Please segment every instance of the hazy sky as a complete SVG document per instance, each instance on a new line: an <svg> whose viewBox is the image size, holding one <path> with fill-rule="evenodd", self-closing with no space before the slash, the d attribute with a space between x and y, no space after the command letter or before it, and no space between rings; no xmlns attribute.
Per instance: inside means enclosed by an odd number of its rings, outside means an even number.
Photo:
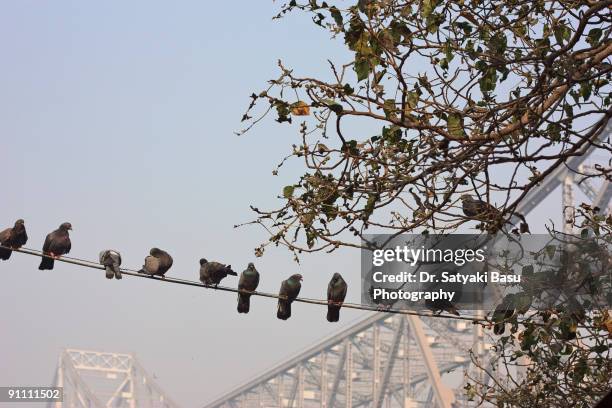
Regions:
<svg viewBox="0 0 612 408"><path fill-rule="evenodd" d="M264 258L255 260L252 249L267 236L257 227L234 229L234 224L252 219L248 204L269 208L299 167L288 165L278 178L270 174L297 139L295 129L268 121L243 138L234 135L251 93L263 89L267 80L277 75L277 58L307 75L327 73L327 58L338 59L344 52L341 41L332 41L304 15L271 21L279 5L270 1L206 2L104 1L0 1L0 163L2 167L0 227L10 226L18 218L25 218L30 238L27 247L41 248L45 235L67 220L74 225L72 255L92 259L104 248L120 249L125 266L137 268L152 245L168 250L176 261L169 275L196 280L200 257L231 263L238 271L254 260L262 276L261 290L277 291L281 280L298 271L304 275L303 296L323 298L330 275L340 270L353 285L348 298L358 300L359 252L351 251L305 257L298 267L287 250L268 250ZM171 398L186 407L196 407L365 314L343 310L341 324L327 324L323 308L301 304L294 305L294 318L284 323L275 318L275 302L257 297L249 315L237 315L235 295L129 278L108 282L100 272L59 263L53 271L37 271L39 259L15 253L10 262L0 263L0 385L50 385L60 350L66 347L135 353ZM542 220L559 212L559 198L541 212Z"/></svg>

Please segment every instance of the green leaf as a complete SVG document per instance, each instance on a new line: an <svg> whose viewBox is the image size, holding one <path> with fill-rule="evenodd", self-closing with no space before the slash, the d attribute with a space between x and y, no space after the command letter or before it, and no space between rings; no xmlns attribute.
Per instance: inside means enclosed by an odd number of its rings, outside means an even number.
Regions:
<svg viewBox="0 0 612 408"><path fill-rule="evenodd" d="M332 111L337 114L341 114L343 110L343 109L342 105L335 101L330 99L325 99L327 100L323 100L323 103Z"/></svg>
<svg viewBox="0 0 612 408"><path fill-rule="evenodd" d="M416 108L419 101L419 95L417 91L408 91L407 94L405 110L405 114L409 113Z"/></svg>
<svg viewBox="0 0 612 408"><path fill-rule="evenodd" d="M589 82L587 82L586 81L581 83L580 90L580 96L582 96L584 101L586 101L590 98L592 91L592 84Z"/></svg>
<svg viewBox="0 0 612 408"><path fill-rule="evenodd" d="M361 81L367 78L370 72L370 65L368 59L366 58L361 57L356 60L354 65L354 69L357 75L357 81Z"/></svg>
<svg viewBox="0 0 612 408"><path fill-rule="evenodd" d="M367 220L374 210L375 205L379 198L379 194L370 194L368 197L367 202L364 208L364 216Z"/></svg>
<svg viewBox="0 0 612 408"><path fill-rule="evenodd" d="M386 118L390 118L394 116L396 108L394 99L386 99L384 102L383 106L383 110L385 114Z"/></svg>
<svg viewBox="0 0 612 408"><path fill-rule="evenodd" d="M461 137L465 136L465 133L463 123L463 118L461 114L457 113L450 113L447 118L447 124L448 132L452 135L456 137Z"/></svg>
<svg viewBox="0 0 612 408"><path fill-rule="evenodd" d="M494 91L496 87L497 77L496 68L488 68L485 74L479 81L480 88L483 93Z"/></svg>
<svg viewBox="0 0 612 408"><path fill-rule="evenodd" d="M591 46L596 46L602 34L602 29L600 28L594 28L589 31L586 42L587 41Z"/></svg>
<svg viewBox="0 0 612 408"><path fill-rule="evenodd" d="M552 122L547 127L547 129L550 139L555 141L559 141L561 137L561 127L558 123Z"/></svg>
<svg viewBox="0 0 612 408"><path fill-rule="evenodd" d="M555 38L559 44L562 44L570 38L570 29L562 22L561 22L555 26L553 30Z"/></svg>
<svg viewBox="0 0 612 408"><path fill-rule="evenodd" d="M507 39L503 31L498 31L490 38L488 46L491 51L492 52L497 55L502 55L505 51L507 47Z"/></svg>
<svg viewBox="0 0 612 408"><path fill-rule="evenodd" d="M292 185L288 185L283 188L283 197L287 199L288 199L292 198L294 191L295 187Z"/></svg>
<svg viewBox="0 0 612 408"><path fill-rule="evenodd" d="M332 17L338 26L343 26L343 17L341 13L335 6L331 6L330 9L329 8Z"/></svg>
<svg viewBox="0 0 612 408"><path fill-rule="evenodd" d="M534 269L533 265L524 265L522 269L522 275L527 276L532 276L534 273Z"/></svg>
<svg viewBox="0 0 612 408"><path fill-rule="evenodd" d="M434 0L423 0L421 4L420 12L422 17L424 18L428 18L430 16L433 11L435 7Z"/></svg>
<svg viewBox="0 0 612 408"><path fill-rule="evenodd" d="M464 33L466 36L472 33L472 27L468 22L462 21L464 22L459 22L455 23L456 26L462 29Z"/></svg>

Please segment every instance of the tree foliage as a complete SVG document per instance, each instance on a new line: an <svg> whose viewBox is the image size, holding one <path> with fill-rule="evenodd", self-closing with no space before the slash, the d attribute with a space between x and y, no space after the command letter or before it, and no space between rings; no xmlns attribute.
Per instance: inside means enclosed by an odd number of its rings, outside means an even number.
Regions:
<svg viewBox="0 0 612 408"><path fill-rule="evenodd" d="M480 370L469 376L465 390L471 401L488 402L500 407L591 407L612 388L612 315L609 308L612 303L612 292L610 272L612 268L612 215L605 217L589 205L582 205L578 210L574 225L582 231L577 237L552 232L550 242L535 255L536 263L523 266L522 282L516 285L518 290L506 295L490 318L495 331L491 335L492 353L480 355L472 354L472 360Z"/></svg>
<svg viewBox="0 0 612 408"><path fill-rule="evenodd" d="M277 19L296 11L310 14L314 23L327 31L350 51L350 61L329 61L331 80L299 75L279 62L281 73L264 91L252 94L251 104L243 119L248 124L241 134L268 115L287 125L300 118L299 136L287 158L304 160L305 174L282 190L283 207L271 210L256 209L257 221L270 232L270 241L256 250L260 256L268 243L285 245L296 252L330 250L343 246L361 246L357 238L368 232L400 233L433 229L439 232L451 232L471 219L461 213L460 196L467 193L500 209L496 229L510 219L526 194L569 158L583 153L593 145L607 155L612 151L610 140L598 138L610 115L610 89L612 42L610 38L610 1L560 1L400 0L318 1L292 1L282 6ZM343 130L365 120L380 131L371 134ZM610 177L610 171L600 167L588 177Z"/></svg>
<svg viewBox="0 0 612 408"><path fill-rule="evenodd" d="M261 92L252 93L250 106L243 117L246 127L238 134L244 134L269 115L286 127L299 119L297 137L288 155L272 173L277 174L287 159L304 160L304 174L292 184L279 188L282 207L270 210L252 207L258 216L254 222L269 231L270 239L255 250L260 257L268 244L283 245L296 253L334 250L342 246L361 247L364 233L453 232L464 224L476 221L482 230L500 230L517 212L524 197L570 158L595 149L609 161L580 176L612 180L610 168L612 145L603 131L610 117L612 1L524 0L350 0L344 1L293 0L281 6L277 19L294 12L304 13L350 51L348 61L329 61L329 78L301 75L279 61L280 74ZM485 362L475 355L474 361L493 383L484 383L481 377L470 378L465 393L471 400L504 406L589 406L611 386L610 338L612 317L605 306L562 297L564 304L537 312L533 306L538 280L528 280L490 316L495 359ZM600 297L610 288L598 280L609 280L612 219L585 204L570 221L583 230L576 254L563 272L579 283L587 279ZM461 195L481 200L489 215L486 219L467 216L462 210ZM559 241L546 250L567 257L568 242ZM598 265L605 273L592 275L592 265ZM526 223L516 233L528 232ZM362 129L377 128L373 135Z"/></svg>

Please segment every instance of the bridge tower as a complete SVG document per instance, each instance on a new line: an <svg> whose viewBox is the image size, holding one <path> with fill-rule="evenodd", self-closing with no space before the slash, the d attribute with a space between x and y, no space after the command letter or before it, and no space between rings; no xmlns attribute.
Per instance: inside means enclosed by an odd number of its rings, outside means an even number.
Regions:
<svg viewBox="0 0 612 408"><path fill-rule="evenodd" d="M165 396L161 389L144 369L134 355L74 349L65 349L60 354L54 382L54 386L63 387L64 393L63 402L53 403L50 407L57 408L178 408L178 405Z"/></svg>

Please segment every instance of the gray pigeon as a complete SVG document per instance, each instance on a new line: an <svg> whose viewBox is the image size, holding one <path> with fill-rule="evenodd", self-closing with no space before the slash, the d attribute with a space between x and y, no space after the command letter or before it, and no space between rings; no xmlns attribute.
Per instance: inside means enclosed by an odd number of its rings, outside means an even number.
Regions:
<svg viewBox="0 0 612 408"><path fill-rule="evenodd" d="M166 252L158 248L152 248L150 251L150 255L145 258L145 261L143 266L139 273L148 274L152 276L157 275L161 276L163 278L165 274L171 267L173 263L173 258Z"/></svg>
<svg viewBox="0 0 612 408"><path fill-rule="evenodd" d="M327 295L328 305L327 320L330 322L338 322L339 320L340 310L347 294L347 284L339 273L335 273L328 285Z"/></svg>
<svg viewBox="0 0 612 408"><path fill-rule="evenodd" d="M114 276L117 279L122 279L120 267L122 262L121 256L119 252L112 250L105 250L99 253L99 261L101 265L105 266L106 274L106 279L113 279Z"/></svg>
<svg viewBox="0 0 612 408"><path fill-rule="evenodd" d="M43 253L49 256L43 256L38 270L52 270L54 267L54 260L61 256L69 253L71 249L71 241L69 235L69 231L73 229L70 223L67 222L60 225L60 227L56 230L47 235L43 247Z"/></svg>
<svg viewBox="0 0 612 408"><path fill-rule="evenodd" d="M372 302L378 306L377 309L381 311L390 310L397 301L392 299L385 299L381 298L375 299L374 294L374 289L386 289L391 292L397 291L397 289L387 288L378 287L370 286L368 290L368 294Z"/></svg>
<svg viewBox="0 0 612 408"><path fill-rule="evenodd" d="M246 269L242 273L240 277L238 285L238 289L247 291L252 292L256 290L259 284L260 276L253 263L249 263ZM248 313L250 309L250 300L251 294L244 293L238 292L238 302L237 309L238 313Z"/></svg>
<svg viewBox="0 0 612 408"><path fill-rule="evenodd" d="M476 219L480 221L489 222L499 221L501 214L499 210L495 207L483 201L475 199L471 196L467 194L461 195L462 204L462 208L465 215L472 218Z"/></svg>
<svg viewBox="0 0 612 408"><path fill-rule="evenodd" d="M203 257L200 261L200 281L206 285L211 285L218 286L221 281L228 275L237 276L237 273L232 270L230 265L222 264L218 262L209 262L205 259Z"/></svg>
<svg viewBox="0 0 612 408"><path fill-rule="evenodd" d="M462 204L462 208L464 215L487 224L493 224L489 226L490 232L496 232L499 227L511 222L509 221L503 221L501 212L496 207L481 200L475 199L468 194L461 195ZM527 223L526 219L521 213L514 213L512 214L521 220L518 232L523 233L530 233L529 226Z"/></svg>
<svg viewBox="0 0 612 408"><path fill-rule="evenodd" d="M494 325L493 330L495 335L502 335L505 331L505 327L506 321L514 315L515 311L514 309L506 304L502 303L502 304L498 305L494 311L492 318Z"/></svg>
<svg viewBox="0 0 612 408"><path fill-rule="evenodd" d="M456 307L453 303L446 299L442 299L432 300L427 299L425 302L425 306L437 314L441 314L442 310L457 316L461 316L460 315Z"/></svg>
<svg viewBox="0 0 612 408"><path fill-rule="evenodd" d="M6 229L0 232L0 245L7 248L0 248L0 260L8 260L13 252L9 248L18 249L27 243L28 238L25 227L24 220L20 219L15 222L14 227Z"/></svg>
<svg viewBox="0 0 612 408"><path fill-rule="evenodd" d="M291 317L291 304L297 297L301 289L301 282L303 279L302 275L298 274L294 274L286 280L281 283L279 294L280 298L278 300L277 316L279 319L286 320Z"/></svg>

